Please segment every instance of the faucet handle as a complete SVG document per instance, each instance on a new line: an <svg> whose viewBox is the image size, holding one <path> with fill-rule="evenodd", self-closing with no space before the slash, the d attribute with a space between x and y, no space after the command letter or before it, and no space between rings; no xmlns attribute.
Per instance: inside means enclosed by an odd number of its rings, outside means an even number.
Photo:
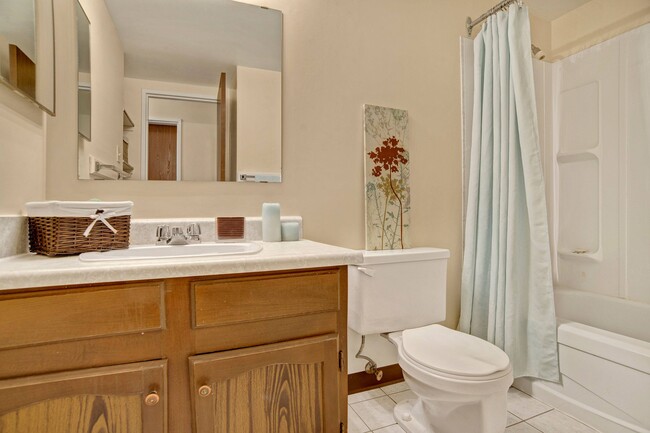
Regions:
<svg viewBox="0 0 650 433"><path fill-rule="evenodd" d="M193 242L200 242L201 229L199 224L197 223L192 223L188 225L186 229L189 240Z"/></svg>
<svg viewBox="0 0 650 433"><path fill-rule="evenodd" d="M201 229L199 224L195 223L192 223L187 226L187 234L191 236L196 236L201 235Z"/></svg>
<svg viewBox="0 0 650 433"><path fill-rule="evenodd" d="M157 243L166 243L171 237L171 233L169 225L158 225L156 231Z"/></svg>

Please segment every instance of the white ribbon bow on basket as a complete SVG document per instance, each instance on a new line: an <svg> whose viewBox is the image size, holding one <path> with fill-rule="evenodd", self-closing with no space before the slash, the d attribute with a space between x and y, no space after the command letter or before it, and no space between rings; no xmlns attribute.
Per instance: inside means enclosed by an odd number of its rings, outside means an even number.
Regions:
<svg viewBox="0 0 650 433"><path fill-rule="evenodd" d="M117 231L106 219L116 215L117 211L108 212L98 209L95 214L89 216L92 220L91 224L86 229L83 234L84 237L88 237L93 228L98 221L101 222L115 234Z"/></svg>

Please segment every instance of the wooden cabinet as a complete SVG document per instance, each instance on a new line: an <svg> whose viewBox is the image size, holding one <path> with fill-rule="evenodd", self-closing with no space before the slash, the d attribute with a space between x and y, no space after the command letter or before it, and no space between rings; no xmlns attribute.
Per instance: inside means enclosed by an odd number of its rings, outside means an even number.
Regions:
<svg viewBox="0 0 650 433"><path fill-rule="evenodd" d="M339 371L336 336L319 337L257 347L196 356L190 358L190 371L192 391L193 413L197 433L299 432L306 433L335 432L339 430L338 397Z"/></svg>
<svg viewBox="0 0 650 433"><path fill-rule="evenodd" d="M158 433L166 431L166 361L154 361L140 363L36 376L0 381L0 433L38 433L55 432L78 433L106 432L117 433Z"/></svg>
<svg viewBox="0 0 650 433"><path fill-rule="evenodd" d="M205 433L269 432L336 433L346 430L347 406L346 338L347 267L331 267L318 269L199 277L0 292L0 433L82 432Z"/></svg>

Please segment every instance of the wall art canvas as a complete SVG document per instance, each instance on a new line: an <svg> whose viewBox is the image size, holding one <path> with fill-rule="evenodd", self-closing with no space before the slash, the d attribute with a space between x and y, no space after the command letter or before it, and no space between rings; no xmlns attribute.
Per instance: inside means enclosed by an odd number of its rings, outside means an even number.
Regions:
<svg viewBox="0 0 650 433"><path fill-rule="evenodd" d="M409 233L410 219L410 197L409 180L410 170L407 140L408 111L371 105L364 105L364 152L365 170L366 250L402 249L410 247Z"/></svg>

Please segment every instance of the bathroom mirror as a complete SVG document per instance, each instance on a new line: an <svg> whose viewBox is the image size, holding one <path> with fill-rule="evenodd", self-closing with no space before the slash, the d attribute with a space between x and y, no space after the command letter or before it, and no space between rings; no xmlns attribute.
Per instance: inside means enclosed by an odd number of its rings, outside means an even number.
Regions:
<svg viewBox="0 0 650 433"><path fill-rule="evenodd" d="M230 0L105 0L105 8L98 7L99 0L91 2L80 0L90 20L91 67L95 83L107 83L92 88L92 140L79 140L79 179L281 182L282 15L279 11ZM80 127L82 115L80 101Z"/></svg>
<svg viewBox="0 0 650 433"><path fill-rule="evenodd" d="M36 103L42 109L51 115L55 113L54 55L54 41L53 8L52 0L0 0L0 82Z"/></svg>
<svg viewBox="0 0 650 433"><path fill-rule="evenodd" d="M81 5L77 1L76 6L77 40L78 52L78 133L87 140L91 140L91 86L90 63L90 22Z"/></svg>

